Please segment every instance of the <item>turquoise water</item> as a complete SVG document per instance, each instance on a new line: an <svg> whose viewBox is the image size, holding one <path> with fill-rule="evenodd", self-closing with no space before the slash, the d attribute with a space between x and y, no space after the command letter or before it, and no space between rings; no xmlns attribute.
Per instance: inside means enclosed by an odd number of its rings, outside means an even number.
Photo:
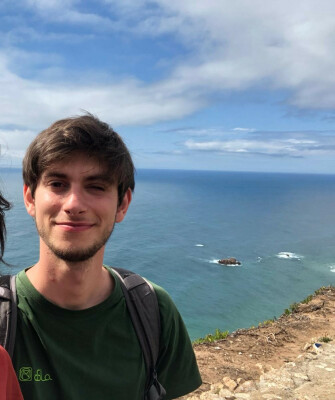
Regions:
<svg viewBox="0 0 335 400"><path fill-rule="evenodd" d="M218 328L231 331L256 324L260 321L278 316L292 303L302 299L323 285L335 284L335 175L301 175L183 171L140 170L137 174L135 194L126 219L116 227L106 249L105 263L134 270L166 288L180 309L192 338L202 336ZM8 262L12 263L14 272L34 263L38 257L38 239L33 221L26 213L22 200L22 188L21 171L14 170L1 170L1 186L14 207L7 215L8 239L5 257ZM241 267L229 267L218 265L217 259L233 256L242 262ZM1 271L9 270L3 266Z"/></svg>

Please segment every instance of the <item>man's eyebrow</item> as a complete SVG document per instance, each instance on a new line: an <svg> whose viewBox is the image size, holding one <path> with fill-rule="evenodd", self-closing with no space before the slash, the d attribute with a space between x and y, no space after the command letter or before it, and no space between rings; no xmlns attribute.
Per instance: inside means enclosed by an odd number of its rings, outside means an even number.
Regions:
<svg viewBox="0 0 335 400"><path fill-rule="evenodd" d="M100 174L96 174L85 177L85 181L101 181L111 183L115 182L114 181L113 177L109 176L111 175L106 173L102 173ZM55 171L49 171L44 174L44 175L42 179L55 178L60 178L65 179L69 177L64 173L59 172Z"/></svg>
<svg viewBox="0 0 335 400"><path fill-rule="evenodd" d="M109 183L113 183L114 181L112 177L108 174L98 174L90 176L89 176L85 178L85 181L101 181Z"/></svg>
<svg viewBox="0 0 335 400"><path fill-rule="evenodd" d="M45 172L42 177L42 179L53 178L66 178L66 174L57 172L55 171L48 171L50 172Z"/></svg>

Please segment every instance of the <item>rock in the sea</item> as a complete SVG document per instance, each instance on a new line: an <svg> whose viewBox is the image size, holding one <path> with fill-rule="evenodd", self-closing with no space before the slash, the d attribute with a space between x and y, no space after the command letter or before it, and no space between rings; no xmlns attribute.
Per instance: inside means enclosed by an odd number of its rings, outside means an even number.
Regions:
<svg viewBox="0 0 335 400"><path fill-rule="evenodd" d="M231 258L224 259L220 259L218 262L219 264L228 265L241 265L241 263L235 258L231 257Z"/></svg>

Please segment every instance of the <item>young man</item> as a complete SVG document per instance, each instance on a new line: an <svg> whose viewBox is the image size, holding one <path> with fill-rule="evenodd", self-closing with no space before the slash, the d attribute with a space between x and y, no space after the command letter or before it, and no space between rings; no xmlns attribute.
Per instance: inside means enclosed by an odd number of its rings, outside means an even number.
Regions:
<svg viewBox="0 0 335 400"><path fill-rule="evenodd" d="M113 230L114 224L123 221L130 204L134 187L134 167L129 153L121 138L109 126L90 115L58 121L38 135L29 147L23 162L24 198L27 211L34 218L40 238L40 256L36 264L19 273L16 280L19 312L14 355L14 364L25 400L94 399L139 400L144 398L146 374L142 351L129 316L118 278L112 270L103 265L105 245ZM161 321L160 347L157 365L158 379L166 391L166 399L176 398L197 388L201 382L192 347L182 320L168 294L160 287L154 286L158 299Z"/></svg>

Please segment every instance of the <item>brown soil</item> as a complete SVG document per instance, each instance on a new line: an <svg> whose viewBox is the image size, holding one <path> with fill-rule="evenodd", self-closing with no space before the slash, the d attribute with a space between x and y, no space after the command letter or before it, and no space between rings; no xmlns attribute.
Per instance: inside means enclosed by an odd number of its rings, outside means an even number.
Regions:
<svg viewBox="0 0 335 400"><path fill-rule="evenodd" d="M327 287L319 290L308 303L298 305L296 310L291 315L284 315L272 323L254 328L239 330L233 333L223 340L194 346L199 368L202 376L203 384L194 394L209 390L211 384L222 382L222 378L227 376L236 381L240 377L243 381L258 380L261 374L273 368L277 368L288 362L295 360L297 356L306 350L306 344L318 341L324 336L335 340L335 287Z"/></svg>

